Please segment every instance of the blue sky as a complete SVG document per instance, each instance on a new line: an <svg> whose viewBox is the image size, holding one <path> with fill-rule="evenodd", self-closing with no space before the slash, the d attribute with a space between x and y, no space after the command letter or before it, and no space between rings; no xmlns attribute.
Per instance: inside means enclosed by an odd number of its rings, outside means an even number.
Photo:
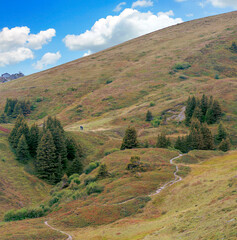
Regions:
<svg viewBox="0 0 237 240"><path fill-rule="evenodd" d="M158 29L186 21L227 12L232 11L237 9L237 0L150 0L116 1L106 0L102 1L84 0L30 0L18 0L6 1L0 0L1 11L0 18L0 75L5 72L14 73L20 71L27 75L36 72L70 61L101 50L111 46Z"/></svg>

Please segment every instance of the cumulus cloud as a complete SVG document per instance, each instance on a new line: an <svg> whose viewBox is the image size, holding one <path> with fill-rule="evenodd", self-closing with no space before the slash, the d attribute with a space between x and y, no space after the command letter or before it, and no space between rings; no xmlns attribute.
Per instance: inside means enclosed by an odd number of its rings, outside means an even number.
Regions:
<svg viewBox="0 0 237 240"><path fill-rule="evenodd" d="M185 15L188 17L193 17L195 15L192 13L190 13Z"/></svg>
<svg viewBox="0 0 237 240"><path fill-rule="evenodd" d="M183 22L181 18L174 18L170 17L172 11L165 13L155 15L150 12L142 13L135 9L128 8L123 11L117 16L109 16L100 19L93 25L91 29L79 35L67 35L63 40L66 46L71 50L76 50L96 52L109 47L123 42L131 39L151 32L157 30L173 25Z"/></svg>
<svg viewBox="0 0 237 240"><path fill-rule="evenodd" d="M34 64L33 65L35 69L41 70L49 65L52 65L56 63L61 57L61 55L59 51L55 53L51 53L49 52L45 54L44 54L42 58Z"/></svg>
<svg viewBox="0 0 237 240"><path fill-rule="evenodd" d="M153 2L149 0L139 0L137 1L132 3L132 8L141 7L149 7L153 6Z"/></svg>
<svg viewBox="0 0 237 240"><path fill-rule="evenodd" d="M83 57L84 57L88 56L92 54L92 52L93 51L89 50L85 53L84 53Z"/></svg>
<svg viewBox="0 0 237 240"><path fill-rule="evenodd" d="M227 7L231 7L235 9L237 9L237 0L208 0L208 2L210 2L213 6L222 8Z"/></svg>
<svg viewBox="0 0 237 240"><path fill-rule="evenodd" d="M18 48L14 50L12 50L5 52L0 52L0 67L4 67L4 66L16 63L23 61L27 59L33 59L34 56L32 51L30 49L22 47Z"/></svg>
<svg viewBox="0 0 237 240"><path fill-rule="evenodd" d="M56 33L55 29L52 29L52 28L45 31L41 31L37 34L31 34L29 35L27 40L28 42L27 46L33 49L37 49L35 50L41 49L43 45L49 43L56 34Z"/></svg>
<svg viewBox="0 0 237 240"><path fill-rule="evenodd" d="M171 10L167 12L160 12L159 11L158 16L165 15L170 16L174 16L174 12Z"/></svg>
<svg viewBox="0 0 237 240"><path fill-rule="evenodd" d="M177 2L183 2L188 0L174 0Z"/></svg>
<svg viewBox="0 0 237 240"><path fill-rule="evenodd" d="M122 6L126 5L126 2L122 2L118 4L113 11L116 12L120 12L122 10Z"/></svg>
<svg viewBox="0 0 237 240"><path fill-rule="evenodd" d="M0 67L5 66L11 64L17 63L23 61L27 59L32 59L34 56L32 50L41 49L43 45L49 43L55 35L56 31L53 29L49 29L45 31L42 31L37 34L30 34L30 29L25 26L21 27L15 27L10 29L6 27L0 31Z"/></svg>

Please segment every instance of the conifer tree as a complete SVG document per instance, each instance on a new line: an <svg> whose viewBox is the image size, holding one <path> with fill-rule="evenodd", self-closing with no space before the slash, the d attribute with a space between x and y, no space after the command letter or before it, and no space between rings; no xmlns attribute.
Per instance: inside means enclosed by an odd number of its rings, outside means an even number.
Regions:
<svg viewBox="0 0 237 240"><path fill-rule="evenodd" d="M23 113L20 102L18 101L15 106L13 112L11 116L14 118L15 118L19 115L23 115Z"/></svg>
<svg viewBox="0 0 237 240"><path fill-rule="evenodd" d="M218 127L218 133L216 137L216 140L220 143L222 140L227 138L228 134L222 122L221 122Z"/></svg>
<svg viewBox="0 0 237 240"><path fill-rule="evenodd" d="M23 116L24 115L19 115L15 123L14 127L11 132L8 139L10 143L13 148L17 148L18 143L20 138L23 133L26 139L27 144L29 144L29 129L27 124Z"/></svg>
<svg viewBox="0 0 237 240"><path fill-rule="evenodd" d="M192 97L193 98L189 97L186 105L185 116L186 116L185 123L188 126L190 124L192 116L193 116L193 113L196 106L196 100L194 96Z"/></svg>
<svg viewBox="0 0 237 240"><path fill-rule="evenodd" d="M121 147L121 150L128 149L130 149L138 147L137 134L135 128L131 127L128 127L125 133Z"/></svg>
<svg viewBox="0 0 237 240"><path fill-rule="evenodd" d="M2 113L0 116L0 123L7 123L8 121L6 113Z"/></svg>
<svg viewBox="0 0 237 240"><path fill-rule="evenodd" d="M52 128L51 132L54 142L56 150L56 158L59 158L60 155L61 159L62 168L65 169L67 168L67 151L66 147L65 138L60 128L56 126Z"/></svg>
<svg viewBox="0 0 237 240"><path fill-rule="evenodd" d="M200 106L202 111L202 115L205 116L208 108L208 99L205 95L204 93L203 96L202 95Z"/></svg>
<svg viewBox="0 0 237 240"><path fill-rule="evenodd" d="M55 150L56 150L51 132L48 129L43 135L39 143L39 145L37 151L37 158L35 164L35 168L39 177L53 184L56 182L56 176L60 170L60 164L58 160L56 157Z"/></svg>
<svg viewBox="0 0 237 240"><path fill-rule="evenodd" d="M38 144L40 139L40 132L38 127L35 123L34 125L32 125L30 130L29 145L29 149L32 156L36 156Z"/></svg>
<svg viewBox="0 0 237 240"><path fill-rule="evenodd" d="M68 174L69 176L76 173L77 174L81 174L83 172L83 168L82 159L80 159L77 155L72 162L69 168Z"/></svg>
<svg viewBox="0 0 237 240"><path fill-rule="evenodd" d="M214 149L214 139L211 132L207 126L206 122L205 124L202 124L201 128L203 143L203 148L201 149L206 150L210 150Z"/></svg>
<svg viewBox="0 0 237 240"><path fill-rule="evenodd" d="M203 115L203 113L200 107L198 106L196 106L194 111L193 114L193 118L197 118L200 122L202 122L204 118Z"/></svg>
<svg viewBox="0 0 237 240"><path fill-rule="evenodd" d="M148 110L146 114L146 121L149 122L153 119L152 113Z"/></svg>
<svg viewBox="0 0 237 240"><path fill-rule="evenodd" d="M28 159L29 161L30 156L28 146L24 135L23 133L19 141L16 151L16 156L18 161L22 163L27 163Z"/></svg>
<svg viewBox="0 0 237 240"><path fill-rule="evenodd" d="M216 122L221 119L222 113L222 111L219 103L216 99L213 103L212 107L213 113L215 119L215 123Z"/></svg>
<svg viewBox="0 0 237 240"><path fill-rule="evenodd" d="M190 136L189 134L190 138L190 143L191 149L202 149L203 147L203 137L201 131L201 125L198 119L193 119L191 125Z"/></svg>
<svg viewBox="0 0 237 240"><path fill-rule="evenodd" d="M171 144L169 138L168 139L164 133L160 133L162 134L158 135L156 147L161 148L168 148Z"/></svg>
<svg viewBox="0 0 237 240"><path fill-rule="evenodd" d="M213 109L212 108L208 108L207 112L205 117L207 124L211 124L215 123L215 119Z"/></svg>
<svg viewBox="0 0 237 240"><path fill-rule="evenodd" d="M226 152L230 150L231 146L231 144L229 138L225 138L227 139L223 139L220 144L219 143L218 149L224 152Z"/></svg>
<svg viewBox="0 0 237 240"><path fill-rule="evenodd" d="M179 135L176 141L174 146L176 150L177 149L180 150L182 153L183 151L182 152L183 148L183 144Z"/></svg>
<svg viewBox="0 0 237 240"><path fill-rule="evenodd" d="M77 142L73 139L75 138L67 137L65 143L66 143L67 153L67 158L69 161L73 161L77 155L81 158L84 156L82 148L80 145L81 144L75 143Z"/></svg>

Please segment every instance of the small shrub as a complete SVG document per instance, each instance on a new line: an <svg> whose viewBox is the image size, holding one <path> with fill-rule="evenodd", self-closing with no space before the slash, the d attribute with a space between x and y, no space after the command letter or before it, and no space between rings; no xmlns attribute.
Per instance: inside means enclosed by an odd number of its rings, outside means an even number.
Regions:
<svg viewBox="0 0 237 240"><path fill-rule="evenodd" d="M180 78L179 79L183 80L187 80L189 78L187 77L182 75L178 77Z"/></svg>
<svg viewBox="0 0 237 240"><path fill-rule="evenodd" d="M96 177L88 176L84 181L84 185L86 186L91 183L96 181Z"/></svg>
<svg viewBox="0 0 237 240"><path fill-rule="evenodd" d="M220 79L219 74L216 74L215 77L216 80Z"/></svg>
<svg viewBox="0 0 237 240"><path fill-rule="evenodd" d="M37 97L36 100L36 102L42 102L43 101L43 97Z"/></svg>
<svg viewBox="0 0 237 240"><path fill-rule="evenodd" d="M97 179L100 179L108 177L110 175L107 169L107 165L106 164L102 164L99 169L97 176Z"/></svg>
<svg viewBox="0 0 237 240"><path fill-rule="evenodd" d="M104 154L106 156L112 153L120 150L121 149L116 148L112 148L114 149L106 150Z"/></svg>
<svg viewBox="0 0 237 240"><path fill-rule="evenodd" d="M99 162L92 162L86 167L85 172L87 174L88 174L98 167L99 166Z"/></svg>
<svg viewBox="0 0 237 240"><path fill-rule="evenodd" d="M154 118L151 122L152 126L154 127L158 127L160 125L161 121L160 117L158 117Z"/></svg>
<svg viewBox="0 0 237 240"><path fill-rule="evenodd" d="M59 200L60 200L58 196L54 196L54 197L50 199L49 204L50 208L51 207L55 204L59 202Z"/></svg>
<svg viewBox="0 0 237 240"><path fill-rule="evenodd" d="M106 84L109 84L113 82L112 80L108 80L107 79Z"/></svg>
<svg viewBox="0 0 237 240"><path fill-rule="evenodd" d="M49 209L47 208L44 209L40 207L38 208L34 208L28 209L24 208L14 211L16 210L11 210L6 213L4 217L4 221L8 222L11 221L16 221L31 218L36 218L44 216Z"/></svg>
<svg viewBox="0 0 237 240"><path fill-rule="evenodd" d="M79 176L81 175L78 174L74 174L70 176L68 180L69 184L73 181L72 180L78 179L79 181Z"/></svg>
<svg viewBox="0 0 237 240"><path fill-rule="evenodd" d="M150 107L156 106L154 105L156 104L152 101L151 103L150 101Z"/></svg>
<svg viewBox="0 0 237 240"><path fill-rule="evenodd" d="M104 186L98 184L94 182L93 182L89 184L86 189L88 195L92 194L93 193L100 193L104 190Z"/></svg>
<svg viewBox="0 0 237 240"><path fill-rule="evenodd" d="M177 63L173 66L173 70L177 71L180 70L184 70L190 68L191 66L189 63L185 62L183 63Z"/></svg>

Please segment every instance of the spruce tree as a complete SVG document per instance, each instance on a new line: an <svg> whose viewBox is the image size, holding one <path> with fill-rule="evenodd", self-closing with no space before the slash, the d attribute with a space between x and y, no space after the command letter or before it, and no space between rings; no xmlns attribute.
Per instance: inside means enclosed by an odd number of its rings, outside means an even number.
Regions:
<svg viewBox="0 0 237 240"><path fill-rule="evenodd" d="M225 138L227 139L223 139L220 144L219 143L218 149L224 152L226 152L230 150L231 146L231 144L229 138Z"/></svg>
<svg viewBox="0 0 237 240"><path fill-rule="evenodd" d="M2 113L0 116L0 123L7 123L8 121L6 113Z"/></svg>
<svg viewBox="0 0 237 240"><path fill-rule="evenodd" d="M27 163L28 159L29 161L30 155L28 147L24 134L23 133L19 141L16 151L16 156L18 161L22 163Z"/></svg>
<svg viewBox="0 0 237 240"><path fill-rule="evenodd" d="M53 184L56 183L56 177L54 176L58 175L58 173L60 169L60 164L56 156L55 152L56 150L51 132L48 129L43 135L39 143L39 145L37 151L37 159L36 157L35 167L37 174L40 178L45 180Z"/></svg>
<svg viewBox="0 0 237 240"><path fill-rule="evenodd" d="M222 111L219 103L216 99L213 103L212 107L213 113L215 119L215 123L216 122L221 119L222 113Z"/></svg>
<svg viewBox="0 0 237 240"><path fill-rule="evenodd" d="M212 107L210 108L208 108L207 112L205 117L207 124L211 124L215 123L216 120L214 114Z"/></svg>
<svg viewBox="0 0 237 240"><path fill-rule="evenodd" d="M211 132L207 126L206 122L205 124L202 124L201 128L203 143L202 149L205 150L210 150L214 149L214 139Z"/></svg>
<svg viewBox="0 0 237 240"><path fill-rule="evenodd" d="M196 106L196 100L194 96L192 97L193 98L189 97L186 105L185 116L186 117L185 120L185 124L188 126L190 124L192 116L193 116L193 113Z"/></svg>
<svg viewBox="0 0 237 240"><path fill-rule="evenodd" d="M169 138L168 139L164 133L160 133L162 134L158 135L156 147L161 148L168 148L171 144Z"/></svg>
<svg viewBox="0 0 237 240"><path fill-rule="evenodd" d="M148 110L146 114L146 121L149 122L153 119L152 113Z"/></svg>
<svg viewBox="0 0 237 240"><path fill-rule="evenodd" d="M131 127L128 127L125 133L121 147L121 150L128 149L130 149L138 147L137 134L135 128Z"/></svg>
<svg viewBox="0 0 237 240"><path fill-rule="evenodd" d="M65 143L66 143L67 153L67 158L69 161L73 161L78 154L79 157L83 157L84 156L82 148L80 145L81 144L76 143L75 139L70 137L67 137Z"/></svg>
<svg viewBox="0 0 237 240"><path fill-rule="evenodd" d="M199 106L196 106L194 111L193 114L193 118L197 118L200 122L203 122L204 119L202 110L201 109Z"/></svg>
<svg viewBox="0 0 237 240"><path fill-rule="evenodd" d="M11 116L14 118L15 118L19 115L23 115L23 113L20 102L18 101L14 108L13 112Z"/></svg>
<svg viewBox="0 0 237 240"><path fill-rule="evenodd" d="M189 134L190 138L190 145L191 149L202 149L203 147L203 136L201 130L201 125L198 119L193 119L191 125L190 136Z"/></svg>
<svg viewBox="0 0 237 240"><path fill-rule="evenodd" d="M203 96L202 96L200 105L202 112L203 118L205 116L208 108L208 99L205 95L204 93Z"/></svg>
<svg viewBox="0 0 237 240"><path fill-rule="evenodd" d="M228 136L228 134L222 122L221 122L218 127L218 133L216 137L217 142L220 143L222 140L227 138Z"/></svg>
<svg viewBox="0 0 237 240"><path fill-rule="evenodd" d="M80 159L77 155L72 162L69 168L68 173L69 176L75 174L81 174L83 172L83 168L82 159Z"/></svg>
<svg viewBox="0 0 237 240"><path fill-rule="evenodd" d="M23 133L26 139L27 144L29 145L29 128L23 116L24 115L19 115L15 123L14 127L11 132L8 139L12 147L16 149L21 136L22 136Z"/></svg>
<svg viewBox="0 0 237 240"><path fill-rule="evenodd" d="M40 132L38 126L35 124L31 126L30 132L29 136L30 134L29 141L29 149L32 156L36 156L38 144L40 139Z"/></svg>
<svg viewBox="0 0 237 240"><path fill-rule="evenodd" d="M183 149L182 144L182 142L180 137L179 135L176 141L174 146L175 148L176 149L181 150L179 151L183 152L182 149Z"/></svg>

